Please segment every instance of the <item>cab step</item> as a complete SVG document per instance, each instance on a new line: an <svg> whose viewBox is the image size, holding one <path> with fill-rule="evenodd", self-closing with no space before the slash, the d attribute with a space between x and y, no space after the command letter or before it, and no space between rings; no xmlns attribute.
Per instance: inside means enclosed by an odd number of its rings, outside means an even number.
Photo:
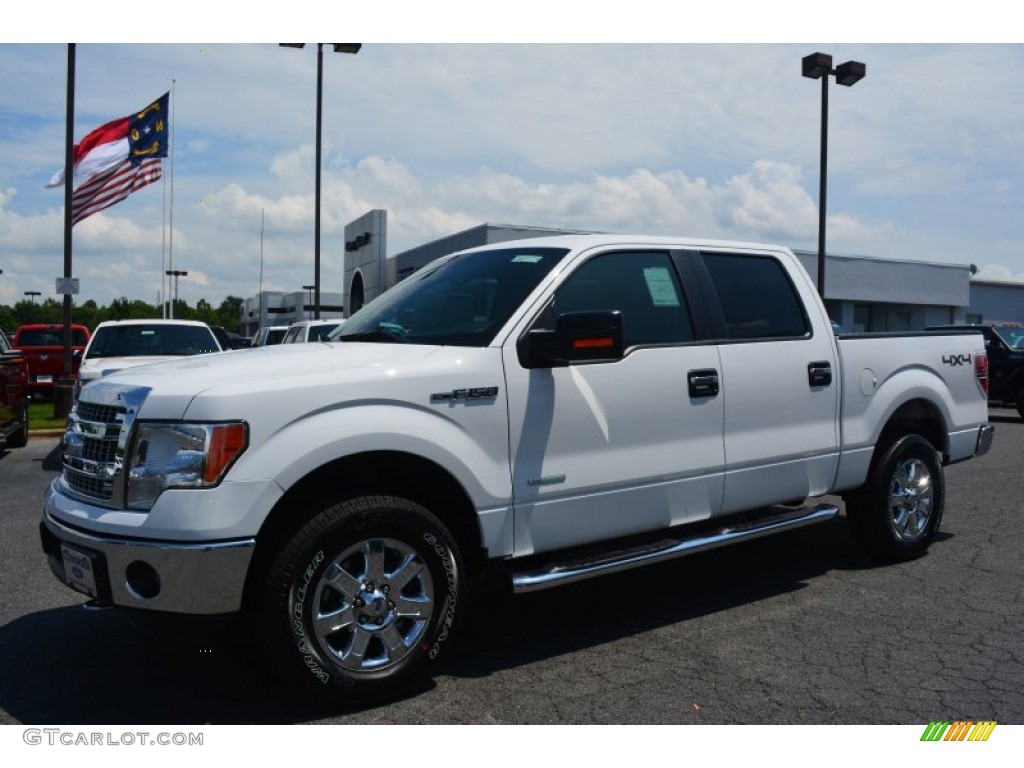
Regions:
<svg viewBox="0 0 1024 768"><path fill-rule="evenodd" d="M642 546L610 553L604 552L540 566L511 574L513 593L527 593L673 559L770 535L830 521L838 515L838 507L831 504L819 504L796 509L774 507L755 516L750 516L713 529L663 539Z"/></svg>

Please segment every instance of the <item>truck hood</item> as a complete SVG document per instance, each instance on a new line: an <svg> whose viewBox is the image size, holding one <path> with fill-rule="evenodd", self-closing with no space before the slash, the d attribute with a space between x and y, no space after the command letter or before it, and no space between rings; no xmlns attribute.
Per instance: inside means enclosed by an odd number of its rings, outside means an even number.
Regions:
<svg viewBox="0 0 1024 768"><path fill-rule="evenodd" d="M128 356L126 357L100 357L84 360L79 368L79 376L84 380L91 380L123 370L162 362L183 360L182 356Z"/></svg>
<svg viewBox="0 0 1024 768"><path fill-rule="evenodd" d="M326 406L327 401L380 395L383 382L409 378L443 347L384 343L333 342L306 344L279 345L195 356L119 371L88 384L81 394L83 400L108 401L110 392L132 386L150 390L139 416L156 419L192 419L215 418L219 420L250 417L254 411L270 408L280 413L297 409L307 411Z"/></svg>

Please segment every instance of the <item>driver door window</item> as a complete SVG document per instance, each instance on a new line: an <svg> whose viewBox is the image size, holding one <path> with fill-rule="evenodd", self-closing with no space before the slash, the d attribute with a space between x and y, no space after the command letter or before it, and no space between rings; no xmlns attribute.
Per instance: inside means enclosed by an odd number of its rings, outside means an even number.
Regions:
<svg viewBox="0 0 1024 768"><path fill-rule="evenodd" d="M683 291L669 255L663 252L617 252L592 258L575 271L555 293L554 315L583 311L620 310L622 314L625 347L682 343L693 341L693 330Z"/></svg>

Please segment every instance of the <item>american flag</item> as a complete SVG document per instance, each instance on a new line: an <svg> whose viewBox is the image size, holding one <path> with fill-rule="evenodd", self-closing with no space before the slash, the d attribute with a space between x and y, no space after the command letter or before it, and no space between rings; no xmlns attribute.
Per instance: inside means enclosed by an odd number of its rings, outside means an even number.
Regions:
<svg viewBox="0 0 1024 768"><path fill-rule="evenodd" d="M72 194L72 225L127 198L132 193L162 178L162 162L160 158L150 158L134 166L130 159L125 160L112 168L93 176L74 190Z"/></svg>

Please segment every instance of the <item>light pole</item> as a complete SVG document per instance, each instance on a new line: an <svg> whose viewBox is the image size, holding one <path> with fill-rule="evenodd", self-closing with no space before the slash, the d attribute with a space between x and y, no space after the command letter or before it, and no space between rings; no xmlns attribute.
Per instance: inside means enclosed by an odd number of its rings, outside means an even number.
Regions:
<svg viewBox="0 0 1024 768"><path fill-rule="evenodd" d="M315 289L316 285L305 285L301 287L309 294L309 299L310 305L312 302L312 294L311 292ZM306 314L308 315L308 311Z"/></svg>
<svg viewBox="0 0 1024 768"><path fill-rule="evenodd" d="M32 304L34 307L35 297L42 295L40 291L25 291L24 295L29 297Z"/></svg>
<svg viewBox="0 0 1024 768"><path fill-rule="evenodd" d="M165 270L166 275L174 278L174 286L173 297L170 308L169 317L172 320L174 316L174 304L178 299L179 278L189 275L187 271L177 270Z"/></svg>
<svg viewBox="0 0 1024 768"><path fill-rule="evenodd" d="M322 109L323 59L323 44L318 42L317 47L316 127L315 142L315 225L314 242L315 278L314 315L316 319L320 319L320 287L321 281L320 258L321 185ZM361 48L362 43L350 43L346 44L330 44L336 53L357 54ZM305 43L281 43L281 47L303 48Z"/></svg>
<svg viewBox="0 0 1024 768"><path fill-rule="evenodd" d="M805 56L802 60L802 76L814 79L821 79L821 131L820 154L819 197L818 264L817 287L819 295L824 302L825 296L825 253L826 219L827 165L828 108L828 76L833 74L840 85L851 86L861 80L866 74L866 65L862 62L848 61L833 69L831 55L818 52Z"/></svg>

